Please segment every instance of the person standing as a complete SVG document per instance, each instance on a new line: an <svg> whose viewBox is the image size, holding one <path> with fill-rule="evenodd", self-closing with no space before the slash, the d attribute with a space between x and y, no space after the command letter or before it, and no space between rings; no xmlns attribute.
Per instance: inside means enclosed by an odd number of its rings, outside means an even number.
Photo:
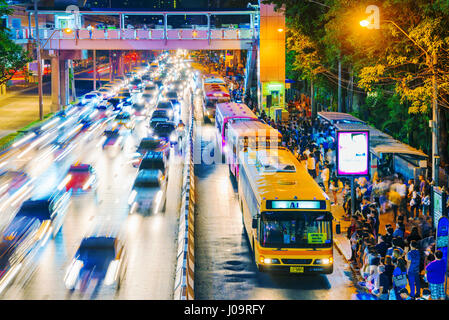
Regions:
<svg viewBox="0 0 449 320"><path fill-rule="evenodd" d="M327 164L326 165L325 163L324 168L321 173L321 177L323 184L325 188L325 192L328 193L329 189L329 185L330 173L329 168Z"/></svg>
<svg viewBox="0 0 449 320"><path fill-rule="evenodd" d="M401 257L397 259L396 267L393 272L393 292L390 292L390 300L400 300L399 293L401 289L406 288L407 284L407 264L403 257Z"/></svg>
<svg viewBox="0 0 449 320"><path fill-rule="evenodd" d="M316 177L316 163L315 158L314 158L312 153L308 155L307 164L307 169L310 175L315 179Z"/></svg>
<svg viewBox="0 0 449 320"><path fill-rule="evenodd" d="M398 192L393 188L391 188L389 194L388 193L389 201L390 201L394 216L394 217L393 221L396 223L398 213L398 209L400 205L401 201L401 198Z"/></svg>
<svg viewBox="0 0 449 320"><path fill-rule="evenodd" d="M426 272L427 282L428 282L431 293L432 300L445 300L446 296L444 289L445 274L446 268L446 264L443 259L442 261L443 255L442 251L438 250L435 253L435 260L429 263L425 268Z"/></svg>
<svg viewBox="0 0 449 320"><path fill-rule="evenodd" d="M421 292L420 283L420 268L419 270L420 262L420 253L418 249L418 243L416 240L412 240L410 244L410 251L406 254L406 259L409 264L407 272L407 276L410 289L410 295L412 298L416 298L420 296L420 290Z"/></svg>
<svg viewBox="0 0 449 320"><path fill-rule="evenodd" d="M402 179L401 179L397 185L396 188L396 190L399 194L401 198L400 209L399 207L400 212L408 218L409 217L407 207L407 189L406 185Z"/></svg>

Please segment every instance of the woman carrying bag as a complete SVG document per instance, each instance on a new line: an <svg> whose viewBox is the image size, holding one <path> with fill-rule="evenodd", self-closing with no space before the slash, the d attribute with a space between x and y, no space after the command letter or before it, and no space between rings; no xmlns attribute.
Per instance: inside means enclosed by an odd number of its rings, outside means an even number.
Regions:
<svg viewBox="0 0 449 320"><path fill-rule="evenodd" d="M404 258L400 257L397 261L396 267L393 272L393 287L390 291L389 298L389 300L402 300L399 293L401 289L406 288L407 284L407 264Z"/></svg>

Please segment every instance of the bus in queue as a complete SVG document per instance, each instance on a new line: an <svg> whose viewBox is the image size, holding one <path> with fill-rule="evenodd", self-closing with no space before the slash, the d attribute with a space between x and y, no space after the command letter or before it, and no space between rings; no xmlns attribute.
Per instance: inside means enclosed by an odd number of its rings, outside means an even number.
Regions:
<svg viewBox="0 0 449 320"><path fill-rule="evenodd" d="M249 147L253 149L264 148L278 148L282 146L282 137L281 133L264 122L256 121L245 121L243 122L235 122L229 124L226 138L227 144L224 154L229 167L230 175L238 179L239 171L239 153L243 150Z"/></svg>
<svg viewBox="0 0 449 320"><path fill-rule="evenodd" d="M210 118L214 118L215 116L216 105L220 103L225 103L230 102L230 94L226 86L222 85L214 84L206 84L204 90L204 96L203 109L204 115Z"/></svg>
<svg viewBox="0 0 449 320"><path fill-rule="evenodd" d="M245 104L230 102L228 103L223 103L217 104L215 116L215 125L217 129L217 141L222 141L219 144L221 153L224 153L223 149L225 148L226 144L226 132L228 128L228 124L238 122L252 120L258 120L258 117Z"/></svg>
<svg viewBox="0 0 449 320"><path fill-rule="evenodd" d="M256 265L259 271L284 271L290 274L331 274L333 270L333 233L331 207L328 197L289 150L285 148L252 150L249 148L245 151L240 153L240 172L238 182L238 190L239 202L242 210L244 227L251 247Z"/></svg>

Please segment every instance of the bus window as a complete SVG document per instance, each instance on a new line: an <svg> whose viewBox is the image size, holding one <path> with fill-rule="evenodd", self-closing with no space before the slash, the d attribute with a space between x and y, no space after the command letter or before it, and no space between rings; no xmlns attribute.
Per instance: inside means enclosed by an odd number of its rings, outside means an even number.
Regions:
<svg viewBox="0 0 449 320"><path fill-rule="evenodd" d="M302 247L306 248L311 247L328 247L332 246L331 231L331 217L329 213L321 213L299 212L292 213L286 212L264 212L262 215L260 230L260 239L262 247L277 248Z"/></svg>

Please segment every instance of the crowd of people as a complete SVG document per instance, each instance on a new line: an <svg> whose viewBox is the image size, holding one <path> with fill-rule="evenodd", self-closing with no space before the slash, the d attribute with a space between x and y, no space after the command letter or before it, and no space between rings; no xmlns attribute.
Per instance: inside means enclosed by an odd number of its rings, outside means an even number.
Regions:
<svg viewBox="0 0 449 320"><path fill-rule="evenodd" d="M293 104L296 112L289 112L289 121L273 120L263 110L259 118L279 130L283 137L283 145L291 150L294 155L305 165L309 173L322 187L335 205L342 205L346 214L345 219L351 221L346 235L350 242L352 254L351 263L364 279L360 284L364 286L380 300L390 300L430 299L434 300L445 299L444 283L446 266L441 251L435 249L435 236L430 215L430 194L432 182L419 175L418 181L406 180L398 174L380 177L375 173L369 180L364 177L354 180L355 196L355 215L351 212L352 202L350 181L336 178L336 151L335 130L329 124L310 118L310 108L303 100ZM380 217L386 213L393 213L393 225L387 224L384 230L380 230Z"/></svg>

